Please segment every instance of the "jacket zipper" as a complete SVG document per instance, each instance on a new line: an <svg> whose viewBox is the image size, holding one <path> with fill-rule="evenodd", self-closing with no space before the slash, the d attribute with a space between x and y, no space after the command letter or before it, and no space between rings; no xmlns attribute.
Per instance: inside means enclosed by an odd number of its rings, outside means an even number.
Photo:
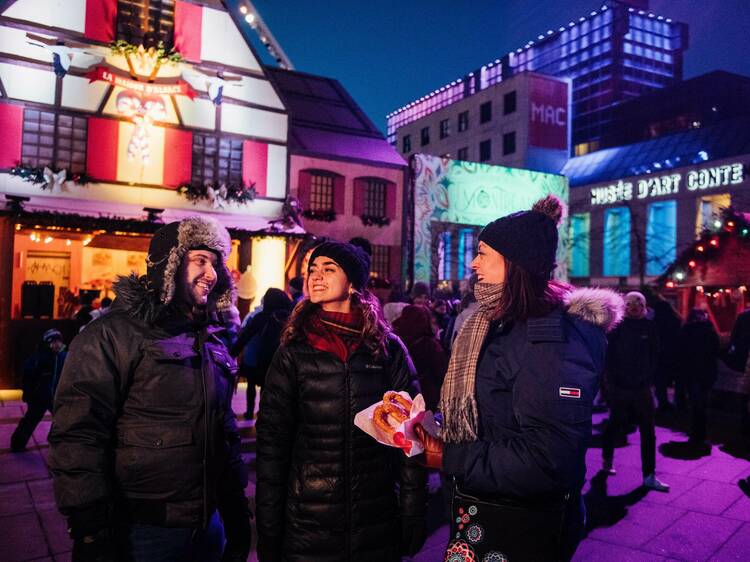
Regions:
<svg viewBox="0 0 750 562"><path fill-rule="evenodd" d="M350 538L351 508L350 479L350 449L349 445L350 431L350 422L349 418L350 412L351 398L350 394L349 365L348 361L344 364L345 368L345 385L347 405L345 436L344 443L345 465L345 495L346 509L345 530L347 559L351 559L351 536Z"/></svg>
<svg viewBox="0 0 750 562"><path fill-rule="evenodd" d="M203 394L204 412L204 432L203 455L202 463L203 481L203 529L206 529L208 525L208 516L207 509L208 505L207 496L207 467L208 445L209 434L208 423L208 400L205 376L205 342L201 342L199 332L196 332L196 339L200 343L201 377L201 382Z"/></svg>

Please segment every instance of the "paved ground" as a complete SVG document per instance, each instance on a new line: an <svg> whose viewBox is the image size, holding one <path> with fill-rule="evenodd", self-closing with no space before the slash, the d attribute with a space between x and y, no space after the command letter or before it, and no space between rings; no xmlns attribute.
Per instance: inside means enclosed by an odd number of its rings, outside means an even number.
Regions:
<svg viewBox="0 0 750 562"><path fill-rule="evenodd" d="M672 560L691 561L750 561L750 501L736 485L739 478L750 474L746 448L715 430L711 436L716 444L709 455L690 459L673 458L686 455L663 446L671 441L682 441L686 438L673 417L661 419L657 432L658 453L657 475L672 486L671 493L645 492L640 486L641 481L638 433L630 434L627 445L617 449L615 456L617 475L606 478L599 472L601 466L598 434L587 456L588 480L584 492L589 510L589 531L574 560L578 562L652 562ZM8 562L31 560L69 560L71 547L64 521L55 509L46 459L48 448L46 436L50 426L49 416L39 425L27 453L11 453L8 449L9 438L25 407L14 395L0 394L0 559ZM441 561L448 533L442 518L439 479L433 474L431 481L430 539L413 562ZM252 469L254 463L254 434L251 422L242 422L245 457ZM734 423L721 418L721 412L714 412L714 426L727 426ZM596 434L606 414L596 414L594 420ZM236 412L244 409L241 391L238 395ZM253 496L255 486L252 481L247 492Z"/></svg>

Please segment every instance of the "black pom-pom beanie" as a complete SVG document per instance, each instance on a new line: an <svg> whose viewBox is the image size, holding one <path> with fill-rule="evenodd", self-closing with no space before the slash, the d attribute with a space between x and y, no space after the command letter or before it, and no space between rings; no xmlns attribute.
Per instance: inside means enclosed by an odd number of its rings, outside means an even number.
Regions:
<svg viewBox="0 0 750 562"><path fill-rule="evenodd" d="M331 258L334 261L343 269L354 289L361 291L366 288L370 273L370 257L362 248L348 243L329 241L318 245L313 252L308 263L311 265L317 257L323 256Z"/></svg>

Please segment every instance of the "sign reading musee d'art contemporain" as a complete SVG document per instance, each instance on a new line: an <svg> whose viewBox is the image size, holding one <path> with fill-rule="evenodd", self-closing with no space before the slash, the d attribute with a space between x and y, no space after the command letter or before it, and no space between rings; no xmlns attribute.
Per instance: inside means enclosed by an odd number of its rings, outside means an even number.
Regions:
<svg viewBox="0 0 750 562"><path fill-rule="evenodd" d="M689 192L693 192L740 184L744 181L744 167L742 163L733 163L715 166L709 166L688 171L668 173L631 180L619 180L615 183L591 188L591 205L604 205L636 199L640 200L676 194L684 187Z"/></svg>
<svg viewBox="0 0 750 562"><path fill-rule="evenodd" d="M535 201L549 194L554 194L567 204L569 193L567 179L563 176L521 169L459 161L423 154L415 154L412 159L412 169L414 189L414 281L430 282L432 251L432 225L436 222L443 223L482 226L499 217L530 208ZM565 244L560 243L558 251L558 269L556 275L565 276L565 257L563 253ZM559 236L564 237L565 229L561 227Z"/></svg>

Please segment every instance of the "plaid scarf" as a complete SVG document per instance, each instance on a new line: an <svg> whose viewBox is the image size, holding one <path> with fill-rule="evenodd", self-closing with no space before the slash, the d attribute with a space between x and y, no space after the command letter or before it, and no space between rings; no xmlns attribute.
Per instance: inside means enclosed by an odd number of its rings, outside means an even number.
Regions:
<svg viewBox="0 0 750 562"><path fill-rule="evenodd" d="M441 398L438 408L443 414L442 439L447 442L452 443L476 441L478 432L478 416L475 391L477 366L482 347L489 330L491 320L502 293L502 284L477 283L473 292L480 307L464 324L453 345L454 352L451 357L441 391Z"/></svg>

